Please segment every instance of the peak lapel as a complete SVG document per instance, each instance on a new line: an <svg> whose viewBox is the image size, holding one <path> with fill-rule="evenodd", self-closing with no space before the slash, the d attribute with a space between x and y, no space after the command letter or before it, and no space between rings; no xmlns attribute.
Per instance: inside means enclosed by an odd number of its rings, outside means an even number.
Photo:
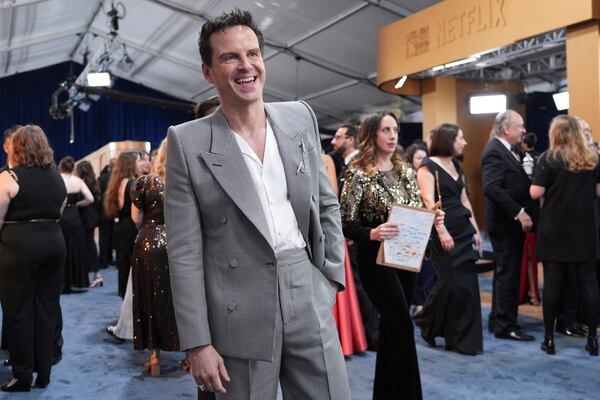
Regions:
<svg viewBox="0 0 600 400"><path fill-rule="evenodd" d="M263 236L268 243L273 244L263 210L251 177L239 147L222 113L218 111L213 118L211 124L211 133L212 137L211 148L209 152L201 152L197 155L206 165L222 188L243 213Z"/></svg>
<svg viewBox="0 0 600 400"><path fill-rule="evenodd" d="M306 243L309 243L308 236L310 205L311 191L310 193L311 173L316 173L319 171L311 171L309 167L309 153L304 140L307 136L304 128L294 124L295 119L293 117L284 115L277 110L273 105L265 104L267 115L275 136L284 168L287 184L288 196L296 217L300 231Z"/></svg>

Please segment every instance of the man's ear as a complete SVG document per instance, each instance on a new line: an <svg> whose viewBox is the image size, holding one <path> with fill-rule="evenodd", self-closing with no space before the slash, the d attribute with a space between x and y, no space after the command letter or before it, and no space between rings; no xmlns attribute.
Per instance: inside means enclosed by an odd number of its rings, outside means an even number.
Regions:
<svg viewBox="0 0 600 400"><path fill-rule="evenodd" d="M212 84L214 83L212 78L211 69L203 63L202 66L201 65L203 75L207 82L211 83Z"/></svg>

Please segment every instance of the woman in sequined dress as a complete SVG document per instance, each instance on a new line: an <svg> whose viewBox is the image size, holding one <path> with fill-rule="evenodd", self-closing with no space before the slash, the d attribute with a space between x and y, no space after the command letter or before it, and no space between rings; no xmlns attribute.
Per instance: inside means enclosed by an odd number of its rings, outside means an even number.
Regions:
<svg viewBox="0 0 600 400"><path fill-rule="evenodd" d="M132 260L133 316L134 349L138 350L151 349L152 353L145 366L153 377L160 374L160 364L159 351L179 351L180 346L177 331L171 292L165 232L163 203L164 199L164 181L166 150L166 138L160 147L152 169L152 173L138 178L131 192L132 204L132 219L140 229L135 243Z"/></svg>
<svg viewBox="0 0 600 400"><path fill-rule="evenodd" d="M361 126L361 155L352 163L345 176L345 183L340 200L343 229L346 237L353 240L357 247L357 257L360 277L367 294L380 314L380 333L375 373L373 400L392 399L422 399L422 393L412 320L409 314L409 302L412 298L416 280L416 273L377 265L376 258L381 241L394 238L398 233L398 225L387 222L389 209L396 203L418 207L423 207L414 174L411 168L396 151L398 136L398 125L393 113L380 112L366 118Z"/></svg>
<svg viewBox="0 0 600 400"><path fill-rule="evenodd" d="M418 182L425 205L432 209L440 199L445 213L445 222L436 226L431 255L436 270L437 282L424 306L423 311L415 316L415 322L421 329L421 335L429 345L435 346L435 337L445 337L445 349L468 355L475 355L483 351L483 342L480 299L477 271L475 263L478 257L473 245L482 251L480 235L465 188L464 173L456 157L462 154L467 143L459 126L452 124L442 124L433 130L430 136L430 157L422 162L417 174Z"/></svg>

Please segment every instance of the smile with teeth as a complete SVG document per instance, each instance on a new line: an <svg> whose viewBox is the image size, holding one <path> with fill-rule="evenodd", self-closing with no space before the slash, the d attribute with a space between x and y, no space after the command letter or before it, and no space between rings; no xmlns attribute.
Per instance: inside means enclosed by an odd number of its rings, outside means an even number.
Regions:
<svg viewBox="0 0 600 400"><path fill-rule="evenodd" d="M235 79L235 82L238 84L252 83L253 82L256 80L256 77L244 77L246 78L241 78Z"/></svg>

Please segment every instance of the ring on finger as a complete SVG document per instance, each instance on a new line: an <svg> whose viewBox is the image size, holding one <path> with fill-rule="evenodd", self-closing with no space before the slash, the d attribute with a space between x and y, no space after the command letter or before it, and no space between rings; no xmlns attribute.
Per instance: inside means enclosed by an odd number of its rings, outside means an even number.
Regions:
<svg viewBox="0 0 600 400"><path fill-rule="evenodd" d="M202 384L198 384L197 387L198 385L199 390L203 392L206 391L206 386Z"/></svg>

